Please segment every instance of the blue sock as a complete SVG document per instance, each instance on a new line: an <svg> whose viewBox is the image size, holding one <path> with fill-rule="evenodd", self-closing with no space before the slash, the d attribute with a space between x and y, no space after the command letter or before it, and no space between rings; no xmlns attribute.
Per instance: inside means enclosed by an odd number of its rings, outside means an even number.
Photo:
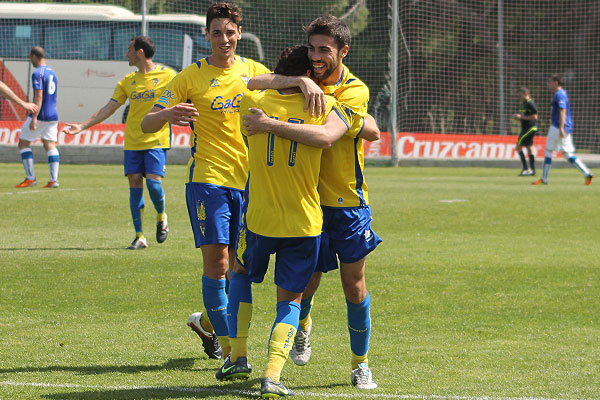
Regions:
<svg viewBox="0 0 600 400"><path fill-rule="evenodd" d="M20 150L20 153L26 174L26 178L32 180L36 180L34 170L34 163L33 154L31 148L27 147Z"/></svg>
<svg viewBox="0 0 600 400"><path fill-rule="evenodd" d="M205 276L202 276L202 292L204 304L210 321L217 336L228 336L227 311L227 306L228 300L225 291L225 279L219 280L209 278Z"/></svg>
<svg viewBox="0 0 600 400"><path fill-rule="evenodd" d="M309 314L311 310L312 306L312 300L314 296L314 295L307 299L302 299L300 305L301 309L299 319L302 320L306 318Z"/></svg>
<svg viewBox="0 0 600 400"><path fill-rule="evenodd" d="M350 335L350 339L351 349L354 354L358 356L364 355L368 352L371 323L370 318L370 296L368 291L366 297L360 304L349 303L346 299L347 305L348 328Z"/></svg>
<svg viewBox="0 0 600 400"><path fill-rule="evenodd" d="M276 314L276 318L271 331L271 337L273 333L273 330L277 324L281 323L290 325L297 328L300 314L300 304L290 301L282 301L277 303L276 308L277 312ZM293 344L294 337L291 337L291 341ZM292 345L290 344L290 350Z"/></svg>
<svg viewBox="0 0 600 400"><path fill-rule="evenodd" d="M544 160L543 170L542 181L546 183L548 182L548 177L549 173L552 163L552 158L550 157L545 157Z"/></svg>
<svg viewBox="0 0 600 400"><path fill-rule="evenodd" d="M165 211L164 191L162 187L161 181L153 179L146 179L146 184L152 201L157 212L157 213L161 214Z"/></svg>
<svg viewBox="0 0 600 400"><path fill-rule="evenodd" d="M136 233L142 232L142 228L141 209L144 208L143 188L130 188L130 207L133 223Z"/></svg>
<svg viewBox="0 0 600 400"><path fill-rule="evenodd" d="M248 275L238 274L232 271L230 283L229 283L231 291L228 299L227 310L227 319L230 338L238 337L238 322L243 321L249 323L249 318L246 319L244 315L237 315L241 312L242 314L247 313L252 304L252 287ZM248 326L240 327L247 337ZM240 303L244 303L241 307L244 309L240 311Z"/></svg>

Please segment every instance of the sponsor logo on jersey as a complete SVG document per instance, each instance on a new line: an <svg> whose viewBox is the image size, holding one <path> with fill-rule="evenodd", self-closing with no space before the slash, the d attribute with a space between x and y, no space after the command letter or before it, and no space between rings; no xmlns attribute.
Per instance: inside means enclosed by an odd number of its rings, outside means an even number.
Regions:
<svg viewBox="0 0 600 400"><path fill-rule="evenodd" d="M130 96L130 100L145 101L153 101L155 98L155 91L153 90L144 90L146 91L136 92L138 91L133 91Z"/></svg>
<svg viewBox="0 0 600 400"><path fill-rule="evenodd" d="M219 83L218 79L214 78L212 79L211 79L210 83L210 87L216 87L220 86Z"/></svg>
<svg viewBox="0 0 600 400"><path fill-rule="evenodd" d="M216 96L211 105L211 109L216 111L220 111L226 113L230 113L239 112L240 103L243 96L243 94L237 94L231 99L225 99L221 96Z"/></svg>
<svg viewBox="0 0 600 400"><path fill-rule="evenodd" d="M364 237L366 241L369 241L372 237L371 231L369 230L365 230L364 233Z"/></svg>

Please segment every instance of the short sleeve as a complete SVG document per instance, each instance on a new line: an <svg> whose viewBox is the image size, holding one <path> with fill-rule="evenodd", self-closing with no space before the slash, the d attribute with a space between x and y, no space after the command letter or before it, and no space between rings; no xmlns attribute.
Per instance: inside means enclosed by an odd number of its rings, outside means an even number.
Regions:
<svg viewBox="0 0 600 400"><path fill-rule="evenodd" d="M167 108L187 100L187 88L185 76L181 73L173 78L167 86L163 92L155 105L161 108Z"/></svg>
<svg viewBox="0 0 600 400"><path fill-rule="evenodd" d="M538 113L537 109L537 105L536 104L533 100L528 103L528 105L532 116L533 115Z"/></svg>
<svg viewBox="0 0 600 400"><path fill-rule="evenodd" d="M112 96L112 100L113 100L121 104L125 103L128 97L128 95L125 90L124 87L124 79L120 81L119 81Z"/></svg>
<svg viewBox="0 0 600 400"><path fill-rule="evenodd" d="M32 86L34 90L43 90L43 82L41 70L36 70L32 75Z"/></svg>

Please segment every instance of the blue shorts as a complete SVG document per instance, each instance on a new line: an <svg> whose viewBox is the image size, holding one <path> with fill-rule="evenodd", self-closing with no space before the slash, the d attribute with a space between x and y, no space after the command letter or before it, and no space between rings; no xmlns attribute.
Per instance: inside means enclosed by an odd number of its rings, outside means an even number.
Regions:
<svg viewBox="0 0 600 400"><path fill-rule="evenodd" d="M164 177L166 169L166 149L160 148L155 149L141 150L124 150L124 167L125 175L140 173L145 176L148 174L155 174Z"/></svg>
<svg viewBox="0 0 600 400"><path fill-rule="evenodd" d="M286 238L275 238L258 235L248 230L242 225L236 252L237 260L248 272L250 282L261 283L268 269L271 254L276 254L274 283L278 286L291 292L303 293L316 267L320 244L320 236L314 237Z"/></svg>
<svg viewBox="0 0 600 400"><path fill-rule="evenodd" d="M189 216L194 236L196 247L211 244L224 244L234 246L237 242L241 221L241 212L243 191L236 189L203 183L186 183L186 199Z"/></svg>
<svg viewBox="0 0 600 400"><path fill-rule="evenodd" d="M383 240L371 229L372 215L369 205L361 207L345 208L323 207L323 229L320 253L316 271L327 272L338 268L338 260L345 263L353 263L363 258L377 247Z"/></svg>

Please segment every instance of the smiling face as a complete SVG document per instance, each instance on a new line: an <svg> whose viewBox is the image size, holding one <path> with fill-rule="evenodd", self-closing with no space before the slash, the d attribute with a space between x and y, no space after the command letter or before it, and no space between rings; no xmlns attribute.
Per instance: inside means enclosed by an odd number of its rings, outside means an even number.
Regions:
<svg viewBox="0 0 600 400"><path fill-rule="evenodd" d="M342 61L348 52L349 46L346 45L339 49L334 38L330 36L319 34L315 34L309 37L308 55L313 69L313 76L321 83L328 85L336 83L340 76L342 71Z"/></svg>
<svg viewBox="0 0 600 400"><path fill-rule="evenodd" d="M209 27L206 32L206 40L211 43L213 63L219 65L233 61L237 43L241 38L241 34L242 28L230 19L226 18L217 18L212 20Z"/></svg>

